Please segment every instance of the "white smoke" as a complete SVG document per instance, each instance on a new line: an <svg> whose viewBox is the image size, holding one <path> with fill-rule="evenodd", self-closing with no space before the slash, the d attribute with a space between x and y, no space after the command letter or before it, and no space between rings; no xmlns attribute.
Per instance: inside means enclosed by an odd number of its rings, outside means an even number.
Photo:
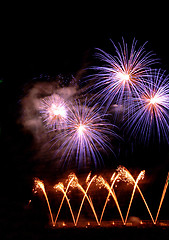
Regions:
<svg viewBox="0 0 169 240"><path fill-rule="evenodd" d="M24 130L28 131L32 134L34 142L33 143L33 147L36 148L37 155L35 158L39 158L43 155L52 153L53 152L48 150L50 150L51 143L51 140L54 136L54 132L49 133L48 128L47 130L45 126L39 110L41 106L41 103L42 99L48 96L57 95L62 98L66 101L71 101L77 93L78 91L77 87L61 87L63 88L58 87L56 83L54 82L37 82L31 87L30 88L24 97L22 98L21 103L22 108L20 120L21 123L24 128Z"/></svg>

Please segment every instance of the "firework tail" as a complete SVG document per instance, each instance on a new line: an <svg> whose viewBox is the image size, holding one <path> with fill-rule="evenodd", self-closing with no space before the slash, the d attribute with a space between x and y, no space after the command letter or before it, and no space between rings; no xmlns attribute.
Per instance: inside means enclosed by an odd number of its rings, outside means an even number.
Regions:
<svg viewBox="0 0 169 240"><path fill-rule="evenodd" d="M161 198L159 206L156 217L155 221L155 225L156 224L160 211L162 205L165 195L168 185L169 181L169 171L167 177L167 178L165 183Z"/></svg>
<svg viewBox="0 0 169 240"><path fill-rule="evenodd" d="M110 195L111 194L109 190L104 206L101 214L100 221L99 221L100 223L100 225L103 217L103 215L105 211L105 209L107 205ZM113 181L110 188L112 191L112 189L114 185L116 180L118 179L119 175L118 173L116 176L117 177L112 176L114 180ZM114 173L113 175L115 175Z"/></svg>
<svg viewBox="0 0 169 240"><path fill-rule="evenodd" d="M76 220L75 226L76 225L77 225L81 211L85 198L87 198L87 193L89 189L92 182L96 179L96 174L90 181L88 184L88 185L85 192L80 206ZM93 204L91 199L88 199L91 201L89 202L92 209L94 213L96 220L99 226L99 224L98 219L96 215L96 212L95 212Z"/></svg>

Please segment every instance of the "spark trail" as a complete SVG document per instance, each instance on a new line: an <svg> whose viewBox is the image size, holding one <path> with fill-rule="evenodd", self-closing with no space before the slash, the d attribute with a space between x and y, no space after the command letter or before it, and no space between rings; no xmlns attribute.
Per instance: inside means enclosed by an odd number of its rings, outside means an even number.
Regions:
<svg viewBox="0 0 169 240"><path fill-rule="evenodd" d="M136 180L134 186L130 201L127 212L125 220L125 224L126 224L128 217L131 206L133 199L136 188L138 185L139 180L143 179L144 177L145 171L141 171Z"/></svg>
<svg viewBox="0 0 169 240"><path fill-rule="evenodd" d="M166 192L169 182L169 171L168 173L165 185L164 186L163 192L161 198L159 206L156 217L155 222L156 224L159 215L162 204L165 196Z"/></svg>
<svg viewBox="0 0 169 240"><path fill-rule="evenodd" d="M98 183L100 186L104 186L108 191L113 198L115 202L121 218L123 225L124 223L124 219L119 205L116 195L114 191L107 182L102 176L99 176L97 179Z"/></svg>
<svg viewBox="0 0 169 240"><path fill-rule="evenodd" d="M121 175L121 179L128 182L132 184L134 183L135 184L134 187L136 186L143 200L149 214L153 223L155 223L153 217L146 201L142 193L142 192L139 187L135 180L129 171L124 167L122 167L120 166L117 170ZM133 192L135 192L135 188L133 188ZM142 173L143 175L143 171L141 171L141 173L139 175ZM139 177L138 180L139 182ZM134 194L133 195L134 197Z"/></svg>
<svg viewBox="0 0 169 240"><path fill-rule="evenodd" d="M77 176L73 175L72 175L67 185L67 187L65 191L64 192L64 188L63 183L59 183L54 186L55 191L56 190L59 189L61 192L62 190L63 196L61 203L59 207L59 209L56 216L54 223L56 225L57 220L61 209L65 198L66 198L68 204L72 217L74 225L76 224L75 221L74 215L70 204L69 200L67 196L67 192L70 186L74 180L74 178Z"/></svg>
<svg viewBox="0 0 169 240"><path fill-rule="evenodd" d="M48 207L49 211L52 224L52 226L55 226L55 222L54 221L53 216L50 205L47 194L45 188L44 184L41 180L37 179L36 178L34 182L35 184L35 189L39 189L37 188L41 189L45 197Z"/></svg>
<svg viewBox="0 0 169 240"><path fill-rule="evenodd" d="M88 183L86 190L85 192L81 187L80 185L80 188L84 194L80 207L78 213L76 220L75 226L76 225L77 225L81 211L85 198L87 198L88 202L89 200L89 204L90 204L96 220L97 224L100 225L99 220L98 222L98 218L97 216L93 205L91 199L88 199L87 193L90 187L90 186L94 180L95 180L97 176L95 175ZM89 174L87 178L88 180L88 178L90 174Z"/></svg>
<svg viewBox="0 0 169 240"><path fill-rule="evenodd" d="M107 205L109 198L111 194L111 192L109 191L104 205L101 215L99 223L100 221L100 225L103 217L103 215L105 211L105 209ZM117 174L114 173L111 178L111 180L113 180L112 184L111 185L110 190L112 190L115 183L119 176L119 174L115 175Z"/></svg>

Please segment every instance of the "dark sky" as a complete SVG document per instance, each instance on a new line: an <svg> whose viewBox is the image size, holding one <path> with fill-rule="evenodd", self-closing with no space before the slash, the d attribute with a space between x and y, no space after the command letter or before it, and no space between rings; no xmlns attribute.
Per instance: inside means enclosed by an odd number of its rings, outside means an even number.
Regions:
<svg viewBox="0 0 169 240"><path fill-rule="evenodd" d="M123 36L126 41L131 43L134 37L142 44L147 40L149 49L154 51L162 61L164 68L168 67L167 58L169 50L168 44L167 17L165 7L157 5L147 6L143 4L132 9L127 3L121 7L120 3L113 5L98 5L90 6L83 4L74 9L73 11L71 7L63 8L57 7L53 9L46 8L42 10L29 6L19 11L9 11L2 16L1 27L1 74L4 78L8 78L9 81L13 82L12 78L15 77L21 81L25 79L31 78L34 74L38 74L44 72L50 73L71 72L76 72L81 66L84 57L87 51L96 47L102 48L108 51L108 46L110 37L116 44Z"/></svg>
<svg viewBox="0 0 169 240"><path fill-rule="evenodd" d="M166 6L156 3L152 5L148 6L142 2L136 6L129 5L128 3L122 4L120 2L107 5L100 3L96 5L90 6L84 3L74 6L43 6L43 8L29 5L16 10L17 6L5 9L1 16L0 61L0 76L3 81L1 85L2 97L2 108L6 109L7 113L3 115L3 122L9 122L10 117L13 116L14 123L17 118L18 110L20 101L24 94L25 85L29 85L33 78L37 77L41 74L47 74L50 76L55 76L60 73L65 74L72 74L75 76L80 69L85 66L87 60L93 53L95 48L100 48L108 52L112 53L110 38L116 43L121 42L123 36L127 43L131 44L134 38L138 40L138 45L148 41L146 46L148 51L153 51L161 61L160 67L169 73L169 64L168 60L169 52L169 37L167 29L168 21L166 11Z"/></svg>

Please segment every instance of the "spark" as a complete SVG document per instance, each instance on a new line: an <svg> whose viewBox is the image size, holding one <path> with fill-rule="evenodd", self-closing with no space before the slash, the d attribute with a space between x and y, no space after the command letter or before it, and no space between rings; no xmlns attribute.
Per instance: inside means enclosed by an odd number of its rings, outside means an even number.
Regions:
<svg viewBox="0 0 169 240"><path fill-rule="evenodd" d="M87 175L86 181L87 185L89 183L91 176L91 172Z"/></svg>
<svg viewBox="0 0 169 240"><path fill-rule="evenodd" d="M128 183L133 184L135 180L134 179L130 173L125 167L121 166L120 165L117 169L118 176L118 180L119 178L120 180Z"/></svg>

